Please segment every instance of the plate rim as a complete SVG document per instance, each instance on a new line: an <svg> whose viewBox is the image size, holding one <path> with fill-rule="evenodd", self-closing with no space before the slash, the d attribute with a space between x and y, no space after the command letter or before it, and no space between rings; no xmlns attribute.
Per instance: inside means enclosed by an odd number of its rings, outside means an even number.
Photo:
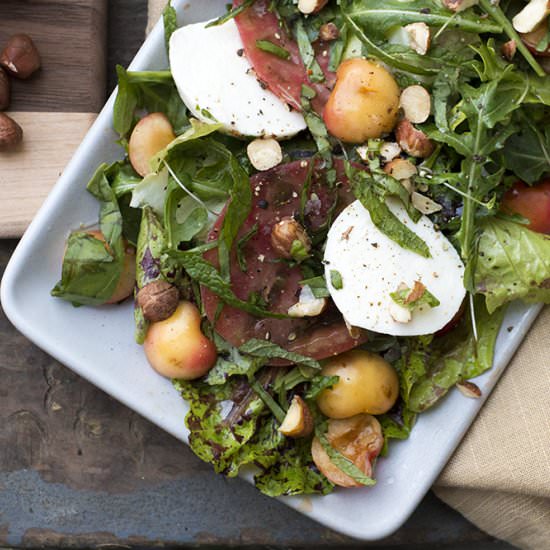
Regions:
<svg viewBox="0 0 550 550"><path fill-rule="evenodd" d="M71 158L60 177L17 245L5 269L0 286L0 298L5 314L15 327L27 338L61 363L156 425L181 440L182 436L140 410L135 404L106 385L100 376L95 377L89 372L83 374L72 354L48 341L47 332L40 332L34 329L17 305L17 278L28 260L33 241L43 229L51 207L59 201L66 189L78 183L76 170L81 160L89 154L89 149L97 146L106 125L111 126L113 105L118 90L117 86L110 96L91 127ZM318 499L324 497L279 497L278 500L319 523L347 535L361 540L372 541L387 537L401 527L414 511L460 443L475 418L477 411L467 420L463 419L462 426L454 441L445 454L438 457L437 464L432 473L417 490L417 498L412 500L389 520L378 524L366 534L363 526L344 525L339 517L320 518L316 513L311 513L301 504L307 499ZM146 70L147 61L164 43L162 17L145 40L129 66L129 70ZM503 361L506 366L524 338L543 306L534 304L527 309L514 342L506 348ZM495 374L489 388L477 405L478 411L506 367L502 366ZM177 5L180 16L187 2Z"/></svg>

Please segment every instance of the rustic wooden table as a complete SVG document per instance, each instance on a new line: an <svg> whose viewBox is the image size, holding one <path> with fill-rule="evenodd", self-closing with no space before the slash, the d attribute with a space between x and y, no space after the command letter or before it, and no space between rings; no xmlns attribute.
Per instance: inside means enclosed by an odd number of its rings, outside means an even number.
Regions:
<svg viewBox="0 0 550 550"><path fill-rule="evenodd" d="M25 339L0 312L0 526L0 548L132 548L191 547L352 548L366 545L331 531L300 515L278 502L264 497L246 483L217 476L182 444L71 372ZM512 548L482 533L429 493L407 524L391 537L373 546L412 549L441 548L452 550L479 549L506 550ZM110 0L109 5L109 88L114 87L114 63L127 64L141 43L146 16L146 0ZM0 241L0 267L3 271L17 242L13 240Z"/></svg>

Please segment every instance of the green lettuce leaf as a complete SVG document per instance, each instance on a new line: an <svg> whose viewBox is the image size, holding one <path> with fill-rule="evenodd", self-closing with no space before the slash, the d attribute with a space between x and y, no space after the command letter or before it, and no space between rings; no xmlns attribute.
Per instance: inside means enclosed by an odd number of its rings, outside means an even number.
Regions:
<svg viewBox="0 0 550 550"><path fill-rule="evenodd" d="M501 219L493 218L485 221L482 226L478 247L478 258L475 279L476 291L485 295L487 308L491 313L504 304L519 298L528 303L550 303L550 236L534 232L519 224Z"/></svg>
<svg viewBox="0 0 550 550"><path fill-rule="evenodd" d="M405 350L401 358L395 365L399 373L401 383L400 394L408 410L417 414L431 407L459 381L478 376L492 367L495 342L504 316L504 309L490 315L479 296L475 301L475 319L477 330L477 343L472 330L472 320L468 312L457 327L444 335L404 338Z"/></svg>
<svg viewBox="0 0 550 550"><path fill-rule="evenodd" d="M105 242L95 238L84 231L73 232L69 237L63 262L61 279L51 291L51 295L70 301L75 305L98 305L106 302L113 294L122 273L125 251L123 236L123 221L116 196L106 175L109 166L103 163L96 171L88 184L87 189L100 203L99 223Z"/></svg>
<svg viewBox="0 0 550 550"><path fill-rule="evenodd" d="M170 5L169 1L162 13L163 19L165 40L165 44L167 55L169 52L169 47L170 39L172 35L178 28L177 15L176 10Z"/></svg>
<svg viewBox="0 0 550 550"><path fill-rule="evenodd" d="M123 139L128 137L136 121L136 111L143 109L150 113L155 112L163 112L170 121L176 134L180 134L188 127L189 121L187 115L187 110L179 95L170 71L154 71L128 72L118 64L117 68L118 82L118 90L113 113L113 126Z"/></svg>
<svg viewBox="0 0 550 550"><path fill-rule="evenodd" d="M310 448L311 444L309 439L297 439L292 445L282 450L273 466L254 476L256 487L263 493L272 497L305 494L320 494L325 495L331 492L334 487L318 470L312 462Z"/></svg>

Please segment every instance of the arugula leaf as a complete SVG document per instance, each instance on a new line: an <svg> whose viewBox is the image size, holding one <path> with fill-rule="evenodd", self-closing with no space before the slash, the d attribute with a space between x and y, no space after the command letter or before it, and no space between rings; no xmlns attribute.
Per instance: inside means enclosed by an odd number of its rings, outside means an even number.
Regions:
<svg viewBox="0 0 550 550"><path fill-rule="evenodd" d="M240 5L229 9L227 13L215 20L209 23L205 28L221 25L237 16L253 4L255 0L244 0Z"/></svg>
<svg viewBox="0 0 550 550"><path fill-rule="evenodd" d="M267 359L284 359L296 364L305 366L314 369L321 369L319 362L311 358L292 352L288 351L273 343L265 340L254 339L250 339L238 349L240 352L252 356Z"/></svg>
<svg viewBox="0 0 550 550"><path fill-rule="evenodd" d="M491 313L504 304L516 299L521 299L529 303L550 303L550 236L534 232L519 224L505 220L493 218L483 221L478 248L478 258L475 279L476 291L485 295L487 308Z"/></svg>
<svg viewBox="0 0 550 550"><path fill-rule="evenodd" d="M480 5L487 14L491 16L496 23L501 26L503 31L507 34L509 38L515 42L517 48L538 76L544 76L545 72L544 71L523 42L521 38L515 30L510 20L506 16L498 4L493 2L490 0L480 0Z"/></svg>
<svg viewBox="0 0 550 550"><path fill-rule="evenodd" d="M334 465L351 478L358 483L365 486L372 486L376 484L376 480L367 476L350 460L337 450L332 447L327 439L326 432L327 428L325 423L316 428L315 433L318 439L329 458Z"/></svg>
<svg viewBox="0 0 550 550"><path fill-rule="evenodd" d="M170 5L169 1L162 13L163 19L165 40L165 44L167 55L169 52L169 47L170 39L172 35L178 28L177 15L176 10Z"/></svg>
<svg viewBox="0 0 550 550"><path fill-rule="evenodd" d="M526 183L532 184L538 181L546 173L550 172L550 120L542 120L535 124L531 117L522 113L519 120L521 124L520 129L507 140L503 150L503 157L506 168Z"/></svg>
<svg viewBox="0 0 550 550"><path fill-rule="evenodd" d="M492 366L495 342L505 313L502 309L490 315L484 305L481 297L476 297L475 302L475 316L477 331L477 342L471 327L472 321L468 311L457 327L448 333L437 337L427 336L402 339L405 347L402 357L395 365L400 375L400 394L406 406L411 412L420 413L434 405L456 382L480 375Z"/></svg>

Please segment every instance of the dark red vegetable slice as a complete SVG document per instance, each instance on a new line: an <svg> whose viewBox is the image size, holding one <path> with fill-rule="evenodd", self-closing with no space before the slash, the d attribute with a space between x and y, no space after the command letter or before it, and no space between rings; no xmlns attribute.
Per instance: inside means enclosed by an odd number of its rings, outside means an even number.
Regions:
<svg viewBox="0 0 550 550"><path fill-rule="evenodd" d="M300 266L290 267L288 263L277 256L271 245L270 237L272 226L283 217L299 215L302 189L307 179L311 161L295 161L252 176L251 183L254 195L254 205L237 238L241 239L257 225L257 231L241 249L246 266L246 273L240 268L235 248L231 257L231 278L233 291L241 300L247 300L254 295L266 301L270 311L286 314L290 306L296 303L301 289L299 282L304 279ZM253 338L266 339L288 350L293 351L318 359L341 353L366 341L365 332L356 339L351 337L341 315L332 304L322 315L311 318L289 319L258 318L235 308L224 306L215 323L215 330L225 339L236 347ZM310 234L319 230L329 219L330 215L335 216L348 204L354 200L344 173L342 161L335 160L338 184L331 189L326 181L326 171L319 160L313 171L305 209L305 224ZM214 323L219 303L218 297L206 288L202 288L202 298L208 318ZM209 234L209 240L216 239L223 220L223 213ZM205 257L215 265L217 261L217 249L205 253Z"/></svg>
<svg viewBox="0 0 550 550"><path fill-rule="evenodd" d="M284 27L280 25L280 21L274 11L270 11L270 0L257 0L252 5L239 15L235 19L243 44L246 56L253 68L260 82L291 107L297 110L301 110L301 103L300 99L302 85L306 84L314 89L318 95L312 100L312 107L321 115L335 81L335 73L329 71L329 49L327 43L318 41L314 46L318 62L325 75L325 82L317 83L310 82L297 45ZM284 49L289 53L289 57L285 59L257 47L257 40L266 40ZM243 0L234 0L233 6L238 6L242 4Z"/></svg>

